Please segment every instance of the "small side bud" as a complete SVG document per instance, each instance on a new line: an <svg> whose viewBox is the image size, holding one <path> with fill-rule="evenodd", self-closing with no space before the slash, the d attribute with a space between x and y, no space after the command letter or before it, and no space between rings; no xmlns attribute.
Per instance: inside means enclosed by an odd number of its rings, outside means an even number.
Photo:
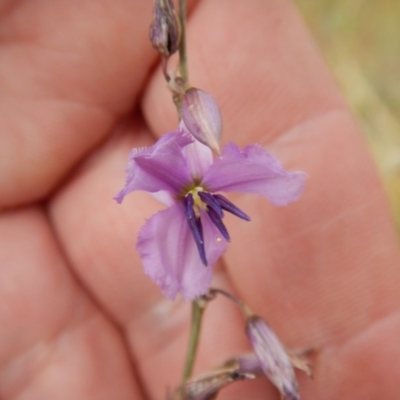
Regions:
<svg viewBox="0 0 400 400"><path fill-rule="evenodd" d="M232 383L242 380L254 379L255 378L254 374L239 372L237 363L232 365L215 370L195 378L189 381L182 387L177 388L168 398L170 400L210 400L215 399L216 396L221 389Z"/></svg>
<svg viewBox="0 0 400 400"><path fill-rule="evenodd" d="M255 376L263 375L263 371L261 367L261 364L257 356L253 353L246 353L237 356L227 361L227 362L223 365L227 367L233 365L237 365L240 372L246 374L251 374Z"/></svg>
<svg viewBox="0 0 400 400"><path fill-rule="evenodd" d="M219 144L222 134L222 119L219 107L213 96L201 90L193 88L189 88L185 93L182 104L182 121L189 132L200 142L207 146L218 154L220 154Z"/></svg>
<svg viewBox="0 0 400 400"><path fill-rule="evenodd" d="M149 34L150 40L154 48L160 53L162 57L167 58L169 57L177 51L179 47L180 37L181 32L179 20L176 14L172 0L155 0L155 5L153 15L153 19L150 28Z"/></svg>
<svg viewBox="0 0 400 400"><path fill-rule="evenodd" d="M295 376L293 364L283 345L267 323L259 317L253 315L248 317L246 331L255 353L260 363L261 368L264 373L277 388L283 398L294 400L299 400L298 385Z"/></svg>

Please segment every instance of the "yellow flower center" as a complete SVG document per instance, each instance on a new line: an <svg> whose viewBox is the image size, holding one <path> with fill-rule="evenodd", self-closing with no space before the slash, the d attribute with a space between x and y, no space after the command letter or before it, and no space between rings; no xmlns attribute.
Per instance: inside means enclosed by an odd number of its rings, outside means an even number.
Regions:
<svg viewBox="0 0 400 400"><path fill-rule="evenodd" d="M188 191L186 195L190 194L193 196L194 204L194 212L197 218L201 217L200 216L200 209L205 210L206 210L207 205L201 199L198 193L204 191L204 188L200 186L197 186L192 189Z"/></svg>

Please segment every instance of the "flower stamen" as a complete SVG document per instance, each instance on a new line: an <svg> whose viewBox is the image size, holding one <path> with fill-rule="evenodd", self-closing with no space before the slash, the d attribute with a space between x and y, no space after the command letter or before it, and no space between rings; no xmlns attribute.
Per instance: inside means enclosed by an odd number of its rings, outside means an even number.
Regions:
<svg viewBox="0 0 400 400"><path fill-rule="evenodd" d="M202 186L197 186L188 191L184 198L185 215L197 246L203 264L207 266L207 261L205 251L204 239L202 233L201 215L200 211L204 209L211 221L216 227L227 242L230 242L230 237L227 229L222 220L224 216L223 209L233 214L242 219L249 221L251 218L223 196L218 194L212 194L204 190Z"/></svg>
<svg viewBox="0 0 400 400"><path fill-rule="evenodd" d="M223 196L219 194L214 194L213 196L223 210L227 211L232 214L244 220L249 221L252 219L235 205Z"/></svg>
<svg viewBox="0 0 400 400"><path fill-rule="evenodd" d="M225 239L229 242L230 242L230 237L226 227L223 222L221 216L216 213L214 209L213 209L209 207L208 206L207 213L210 218L210 219L220 232Z"/></svg>
<svg viewBox="0 0 400 400"><path fill-rule="evenodd" d="M223 218L224 214L220 204L219 203L212 194L209 193L204 191L199 191L198 194L201 200L221 218Z"/></svg>
<svg viewBox="0 0 400 400"><path fill-rule="evenodd" d="M188 224L193 236L197 247L199 252L200 257L204 265L207 266L208 264L205 252L205 249L202 224L200 217L196 215L195 210L195 204L194 197L192 193L188 193L185 197L183 201L185 212L186 217Z"/></svg>

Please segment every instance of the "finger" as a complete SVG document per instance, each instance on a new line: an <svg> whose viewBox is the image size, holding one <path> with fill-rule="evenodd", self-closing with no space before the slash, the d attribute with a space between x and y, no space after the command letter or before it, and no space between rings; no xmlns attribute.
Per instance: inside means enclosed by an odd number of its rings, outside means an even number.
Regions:
<svg viewBox="0 0 400 400"><path fill-rule="evenodd" d="M148 27L151 16L151 2L120 0L112 3L106 0L56 2L49 0L14 2L1 14L0 33L0 78L2 82L2 95L0 101L1 118L0 169L0 208L37 199L49 192L60 178L85 154L102 140L120 115L125 113L134 106L149 69L156 56L148 41Z"/></svg>
<svg viewBox="0 0 400 400"><path fill-rule="evenodd" d="M324 350L319 357L318 364L314 366L316 378L312 381L305 379L301 381L301 393L304 398L309 398L313 392L313 398L326 400L363 398L372 400L377 398L388 399L397 397L399 373L397 366L398 362L399 352L396 345L398 336L400 332L400 323L399 314L396 313L371 325L366 331L352 337L348 342Z"/></svg>
<svg viewBox="0 0 400 400"><path fill-rule="evenodd" d="M140 393L133 377L132 365L126 355L124 343L116 330L81 289L68 271L49 227L41 210L32 208L13 212L3 213L0 218L0 291L1 295L0 312L0 399L112 399L140 399Z"/></svg>

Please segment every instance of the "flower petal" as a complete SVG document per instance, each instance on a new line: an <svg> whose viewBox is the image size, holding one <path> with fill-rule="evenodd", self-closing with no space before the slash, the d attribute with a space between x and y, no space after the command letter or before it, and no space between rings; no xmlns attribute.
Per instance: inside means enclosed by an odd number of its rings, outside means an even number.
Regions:
<svg viewBox="0 0 400 400"><path fill-rule="evenodd" d="M285 205L297 199L300 195L304 187L305 175L303 172L288 172L284 170L279 160L267 152L261 147L257 145L247 146L242 152L234 143L230 143L223 148L221 157L216 159L213 164L205 174L201 183L206 189L212 192L220 191L231 192L242 192L258 194L268 198L274 205Z"/></svg>
<svg viewBox="0 0 400 400"><path fill-rule="evenodd" d="M186 159L182 149L194 141L187 133L181 131L165 133L153 146L147 148L133 149L129 157L129 163L127 169L127 177L125 187L114 198L120 203L127 194L136 190L142 190L150 192L156 192L164 190L173 193L178 193L185 185L189 184L191 180L190 173Z"/></svg>
<svg viewBox="0 0 400 400"><path fill-rule="evenodd" d="M159 212L149 219L140 231L137 243L137 248L141 256L145 272L160 288L166 297L174 299L179 292L185 298L191 300L203 294L208 290L213 274L212 267L226 249L226 242L204 213L201 214L205 246L208 262L207 267L202 264L193 236L189 228L184 212L184 207L182 203L177 203L167 209Z"/></svg>
<svg viewBox="0 0 400 400"><path fill-rule="evenodd" d="M195 140L184 148L183 152L187 160L188 165L190 173L193 179L197 179L200 180L212 164L213 162L213 155L211 150L205 145L196 140ZM191 135L183 121L181 121L179 127L182 131L188 133L186 134Z"/></svg>
<svg viewBox="0 0 400 400"><path fill-rule="evenodd" d="M151 196L166 206L170 206L176 203L176 199L173 193L169 192L164 190L165 191L160 191L151 193Z"/></svg>

